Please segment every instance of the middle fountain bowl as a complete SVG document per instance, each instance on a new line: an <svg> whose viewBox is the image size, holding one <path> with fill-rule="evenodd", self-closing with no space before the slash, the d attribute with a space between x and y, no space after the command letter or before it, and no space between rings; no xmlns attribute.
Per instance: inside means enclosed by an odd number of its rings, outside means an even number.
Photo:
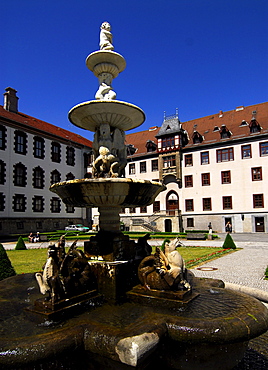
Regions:
<svg viewBox="0 0 268 370"><path fill-rule="evenodd" d="M126 207L139 207L148 205L152 203L157 195L162 191L166 189L165 185L157 182L145 180L138 180L127 178L111 178L87 179L78 179L61 182L54 184L50 187L51 191L56 193L62 200L65 204L77 207L99 207L103 206Z"/></svg>

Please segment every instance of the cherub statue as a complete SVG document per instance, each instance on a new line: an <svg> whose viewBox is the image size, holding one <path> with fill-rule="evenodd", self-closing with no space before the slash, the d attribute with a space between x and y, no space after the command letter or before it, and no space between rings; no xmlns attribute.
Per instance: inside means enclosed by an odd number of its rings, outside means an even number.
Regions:
<svg viewBox="0 0 268 370"><path fill-rule="evenodd" d="M100 50L114 50L114 48L112 44L112 38L111 27L109 23L107 22L103 22L100 28L101 29L100 34Z"/></svg>

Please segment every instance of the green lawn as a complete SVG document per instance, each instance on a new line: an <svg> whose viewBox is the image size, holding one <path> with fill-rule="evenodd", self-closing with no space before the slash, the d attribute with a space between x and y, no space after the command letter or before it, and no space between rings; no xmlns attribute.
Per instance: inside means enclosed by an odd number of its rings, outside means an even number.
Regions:
<svg viewBox="0 0 268 370"><path fill-rule="evenodd" d="M47 255L47 249L43 248L41 249L15 250L11 250L7 251L8 256L17 274L26 273L33 273L42 270L42 267L46 261ZM178 250L184 259L188 268L192 267L210 260L220 257L224 254L229 253L235 250L223 250L222 248L208 247L179 247Z"/></svg>

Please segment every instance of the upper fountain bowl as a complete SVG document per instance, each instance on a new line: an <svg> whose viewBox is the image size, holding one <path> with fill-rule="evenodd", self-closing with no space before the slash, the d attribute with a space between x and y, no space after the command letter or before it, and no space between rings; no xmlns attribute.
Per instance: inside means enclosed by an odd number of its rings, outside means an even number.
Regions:
<svg viewBox="0 0 268 370"><path fill-rule="evenodd" d="M158 182L143 180L139 180L127 178L111 178L87 179L78 179L61 182L53 184L50 188L51 191L56 193L62 200L66 204L78 207L99 207L103 206L120 207L137 207L146 206L154 202L157 195L167 187Z"/></svg>
<svg viewBox="0 0 268 370"><path fill-rule="evenodd" d="M95 132L98 127L103 123L107 123L114 127L121 129L125 131L138 127L145 121L145 113L138 107L132 104L126 102L115 100L94 100L75 105L69 112L69 119L74 125L87 130Z"/></svg>

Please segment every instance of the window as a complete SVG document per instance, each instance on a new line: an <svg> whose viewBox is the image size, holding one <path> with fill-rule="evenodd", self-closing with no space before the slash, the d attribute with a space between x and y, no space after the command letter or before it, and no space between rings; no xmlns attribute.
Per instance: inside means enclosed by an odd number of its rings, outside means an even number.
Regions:
<svg viewBox="0 0 268 370"><path fill-rule="evenodd" d="M157 212L160 211L160 201L155 201L153 204L153 212Z"/></svg>
<svg viewBox="0 0 268 370"><path fill-rule="evenodd" d="M204 165L209 164L209 152L207 151L205 152L201 152L201 165Z"/></svg>
<svg viewBox="0 0 268 370"><path fill-rule="evenodd" d="M194 165L193 164L192 154L187 154L189 155L184 155L185 167L190 166Z"/></svg>
<svg viewBox="0 0 268 370"><path fill-rule="evenodd" d="M171 147L175 145L175 137L173 136L169 136L162 138L162 148L164 148Z"/></svg>
<svg viewBox="0 0 268 370"><path fill-rule="evenodd" d="M20 228L20 230L24 229L24 223L21 221L17 222L16 223L16 227L19 231Z"/></svg>
<svg viewBox="0 0 268 370"><path fill-rule="evenodd" d="M0 211L4 211L5 207L5 195L2 193L0 193Z"/></svg>
<svg viewBox="0 0 268 370"><path fill-rule="evenodd" d="M219 162L232 161L234 158L233 152L233 148L228 148L226 149L221 149L217 150L217 162Z"/></svg>
<svg viewBox="0 0 268 370"><path fill-rule="evenodd" d="M223 209L232 209L232 196L224 196L222 197L223 205Z"/></svg>
<svg viewBox="0 0 268 370"><path fill-rule="evenodd" d="M187 225L187 227L194 227L194 218L188 218L186 219Z"/></svg>
<svg viewBox="0 0 268 370"><path fill-rule="evenodd" d="M188 175L184 177L185 181L185 187L192 187L193 185L193 177L192 175Z"/></svg>
<svg viewBox="0 0 268 370"><path fill-rule="evenodd" d="M53 184L61 181L61 177L60 173L56 170L55 170L51 172L51 185Z"/></svg>
<svg viewBox="0 0 268 370"><path fill-rule="evenodd" d="M33 212L43 212L44 210L44 198L41 196L34 196L33 199L32 204L32 208Z"/></svg>
<svg viewBox="0 0 268 370"><path fill-rule="evenodd" d="M44 171L41 167L37 167L33 169L33 186L34 188L38 188L40 189L44 188Z"/></svg>
<svg viewBox="0 0 268 370"><path fill-rule="evenodd" d="M19 194L15 194L13 197L13 211L16 212L25 212L26 208L26 199L24 195Z"/></svg>
<svg viewBox="0 0 268 370"><path fill-rule="evenodd" d="M140 162L140 173L146 173L146 162L144 161L145 162Z"/></svg>
<svg viewBox="0 0 268 370"><path fill-rule="evenodd" d="M192 139L194 144L202 143L203 139L202 135L201 135L196 131L195 131L192 137Z"/></svg>
<svg viewBox="0 0 268 370"><path fill-rule="evenodd" d="M211 198L203 198L203 211L207 211L212 209L211 200Z"/></svg>
<svg viewBox="0 0 268 370"><path fill-rule="evenodd" d="M129 174L131 175L135 174L135 163L130 163L129 166Z"/></svg>
<svg viewBox="0 0 268 370"><path fill-rule="evenodd" d="M74 166L75 164L75 149L71 147L67 147L66 150L66 161L67 165Z"/></svg>
<svg viewBox="0 0 268 370"><path fill-rule="evenodd" d="M251 120L250 125L249 123L250 133L257 133L261 131L261 127L259 123L257 122L256 118L253 117Z"/></svg>
<svg viewBox="0 0 268 370"><path fill-rule="evenodd" d="M74 213L75 212L75 208L74 207L70 205L66 205L66 213Z"/></svg>
<svg viewBox="0 0 268 370"><path fill-rule="evenodd" d="M26 155L27 151L27 137L26 133L25 133L21 131L15 131L15 149L14 147L15 153Z"/></svg>
<svg viewBox="0 0 268 370"><path fill-rule="evenodd" d="M166 168L172 167L176 166L176 160L175 155L170 155L172 156L164 156L163 159L163 167Z"/></svg>
<svg viewBox="0 0 268 370"><path fill-rule="evenodd" d="M254 167L256 168L251 168L252 176L252 181L261 181L262 179L262 167Z"/></svg>
<svg viewBox="0 0 268 370"><path fill-rule="evenodd" d="M154 160L152 160L151 163L151 171L153 172L154 171L158 171L158 159Z"/></svg>
<svg viewBox="0 0 268 370"><path fill-rule="evenodd" d="M26 185L26 167L21 163L17 163L19 164L14 165L13 176L13 182L15 186L25 187Z"/></svg>
<svg viewBox="0 0 268 370"><path fill-rule="evenodd" d="M230 138L231 134L231 133L225 125L222 125L220 132L221 139L225 139Z"/></svg>
<svg viewBox="0 0 268 370"><path fill-rule="evenodd" d="M264 143L260 143L260 156L264 156L268 155L268 142L262 142Z"/></svg>
<svg viewBox="0 0 268 370"><path fill-rule="evenodd" d="M156 150L157 149L157 145L153 142L154 141L148 140L146 144L147 152L152 152Z"/></svg>
<svg viewBox="0 0 268 370"><path fill-rule="evenodd" d="M35 136L37 137L34 137L34 145L33 154L35 158L37 158L44 159L45 155L45 152L44 139L40 137Z"/></svg>
<svg viewBox="0 0 268 370"><path fill-rule="evenodd" d="M142 206L144 207L140 207L140 213L147 213L147 206Z"/></svg>
<svg viewBox="0 0 268 370"><path fill-rule="evenodd" d="M0 125L0 148L1 150L5 150L6 146L6 128L4 126Z"/></svg>
<svg viewBox="0 0 268 370"><path fill-rule="evenodd" d="M6 180L6 166L5 161L4 163L1 159L0 161L0 184L4 184Z"/></svg>
<svg viewBox="0 0 268 370"><path fill-rule="evenodd" d="M136 208L134 207L130 207L129 209L129 213L136 213Z"/></svg>
<svg viewBox="0 0 268 370"><path fill-rule="evenodd" d="M60 213L60 199L56 197L53 197L51 200L50 209L52 213Z"/></svg>
<svg viewBox="0 0 268 370"><path fill-rule="evenodd" d="M227 171L222 171L221 174L221 180L222 184L230 184L231 182L231 173L228 169Z"/></svg>
<svg viewBox="0 0 268 370"><path fill-rule="evenodd" d="M249 144L250 145L245 145L241 146L241 149L242 159L251 158L251 145Z"/></svg>
<svg viewBox="0 0 268 370"><path fill-rule="evenodd" d="M203 186L209 186L210 184L210 173L205 173L201 174L202 187Z"/></svg>
<svg viewBox="0 0 268 370"><path fill-rule="evenodd" d="M194 209L194 203L193 199L186 199L185 202L185 208L186 212L193 211Z"/></svg>
<svg viewBox="0 0 268 370"><path fill-rule="evenodd" d="M42 230L43 229L43 225L42 221L37 221L36 224L36 229L38 230Z"/></svg>
<svg viewBox="0 0 268 370"><path fill-rule="evenodd" d="M264 206L263 194L253 194L253 207L256 208L263 208Z"/></svg>
<svg viewBox="0 0 268 370"><path fill-rule="evenodd" d="M76 178L75 177L72 173L68 173L66 176L66 181L72 180Z"/></svg>
<svg viewBox="0 0 268 370"><path fill-rule="evenodd" d="M59 143L53 142L51 144L51 160L54 162L60 163L61 159L61 147Z"/></svg>

